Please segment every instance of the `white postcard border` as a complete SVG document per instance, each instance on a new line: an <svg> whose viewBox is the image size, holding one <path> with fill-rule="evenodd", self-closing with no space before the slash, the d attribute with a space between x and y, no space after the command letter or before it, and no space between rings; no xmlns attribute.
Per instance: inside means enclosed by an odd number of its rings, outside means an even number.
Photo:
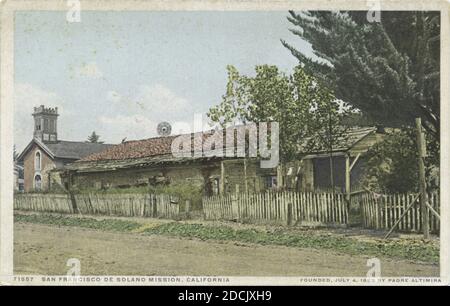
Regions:
<svg viewBox="0 0 450 306"><path fill-rule="evenodd" d="M14 83L14 12L22 10L55 10L68 11L67 2L63 0L41 1L0 0L1 17L0 56L0 164L0 283L25 284L13 280L13 166L12 162L13 132L13 121L14 105L13 101ZM440 243L440 285L449 284L450 267L449 263L450 249L450 218L448 205L442 205L450 203L450 193L446 186L450 188L450 136L450 111L448 102L450 98L450 63L449 59L450 51L450 21L449 17L450 7L450 1L440 0L426 0L418 1L388 0L380 2L382 10L441 10L441 16L441 190L441 224ZM335 1L321 0L299 1L235 1L191 1L174 0L170 1L92 0L81 0L81 10L114 10L118 11L131 10L137 11L142 10L200 10L204 11L211 10L243 11L241 10L285 10L292 9L296 10L309 9L335 10L339 9L354 10L369 10L368 0L343 0ZM297 280L305 277L225 277L232 280L228 285L266 285L299 284ZM325 285L320 281L312 281L301 285ZM391 285L415 284L407 281L403 283L392 282ZM67 286L66 282L56 283ZM108 283L98 283L102 285L108 285ZM189 283L194 286L199 283Z"/></svg>

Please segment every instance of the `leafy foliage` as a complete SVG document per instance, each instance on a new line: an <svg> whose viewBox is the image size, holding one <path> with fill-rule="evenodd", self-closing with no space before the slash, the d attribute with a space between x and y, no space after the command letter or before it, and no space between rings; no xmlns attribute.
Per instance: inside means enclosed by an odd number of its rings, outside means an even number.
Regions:
<svg viewBox="0 0 450 306"><path fill-rule="evenodd" d="M115 231L126 232L135 230L141 226L139 223L131 221L114 219L108 219L98 220L93 218L89 218L83 217L83 218L44 214L43 215L39 214L26 215L24 214L14 214L14 222L20 222L37 223L50 225L65 226L72 226L108 231Z"/></svg>
<svg viewBox="0 0 450 306"><path fill-rule="evenodd" d="M418 160L416 132L414 128L404 127L401 129L395 129L387 132L382 141L373 146L368 152L366 158L367 162L365 167L366 171L364 183L369 188L380 192L391 193L417 192L419 187L418 168ZM436 160L439 156L431 142L429 140L427 150L429 156L424 159L426 171L427 186L430 191L439 187L436 183L434 179L433 169L435 169Z"/></svg>
<svg viewBox="0 0 450 306"><path fill-rule="evenodd" d="M439 142L440 111L439 89L440 63L440 23L439 12L410 11L404 12L395 11L391 12L383 11L381 17L381 23L367 21L365 12L346 12L312 11L297 13L291 11L288 19L294 27L290 32L311 44L316 58L309 57L285 41L281 41L302 64L304 69L332 88L338 98L350 103L378 123L390 126L413 125L414 118L420 117L433 143Z"/></svg>
<svg viewBox="0 0 450 306"><path fill-rule="evenodd" d="M375 145L368 151L366 167L365 185L374 190L387 193L400 193L418 191L418 164L417 147L414 129L406 129L397 130L387 133L381 142Z"/></svg>
<svg viewBox="0 0 450 306"><path fill-rule="evenodd" d="M292 160L312 151L332 150L338 138L345 134L345 127L340 123L349 110L336 100L332 92L321 84L318 80L308 74L300 67L296 67L291 75L287 75L279 70L276 66L262 65L255 68L255 76L240 75L236 68L228 65L228 79L227 88L220 104L211 108L208 112L208 116L212 122L224 127L230 124L235 124L253 122L278 122L280 129L279 141L280 145L280 157L282 161Z"/></svg>
<svg viewBox="0 0 450 306"><path fill-rule="evenodd" d="M151 186L148 192L159 194L169 194L178 197L181 206L184 210L184 205L186 200L191 201L191 209L201 209L202 205L203 186L190 183L171 183L173 184L165 185Z"/></svg>
<svg viewBox="0 0 450 306"><path fill-rule="evenodd" d="M77 190L73 190L75 193L86 194L142 194L146 193L163 194L174 196L179 198L180 207L184 207L185 200L191 200L191 209L200 209L203 192L203 186L186 183L173 183L168 185L142 186L122 188L109 188L100 190L95 188L85 188Z"/></svg>
<svg viewBox="0 0 450 306"><path fill-rule="evenodd" d="M137 194L148 193L149 191L148 186L135 186L137 187L117 188L110 188L100 189L92 187L93 188L87 188L73 189L70 191L74 193L85 194L92 194L90 193L99 194Z"/></svg>

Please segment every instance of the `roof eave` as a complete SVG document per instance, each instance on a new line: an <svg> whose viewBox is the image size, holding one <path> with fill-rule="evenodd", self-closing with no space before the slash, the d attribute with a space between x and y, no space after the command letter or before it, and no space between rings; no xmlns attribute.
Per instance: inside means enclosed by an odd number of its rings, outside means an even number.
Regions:
<svg viewBox="0 0 450 306"><path fill-rule="evenodd" d="M33 143L37 145L53 159L56 157L54 155L47 146L44 146L46 145L38 140L39 139L33 138L29 143L18 157L17 160L19 161L23 161L23 159L28 152L32 147L33 145Z"/></svg>

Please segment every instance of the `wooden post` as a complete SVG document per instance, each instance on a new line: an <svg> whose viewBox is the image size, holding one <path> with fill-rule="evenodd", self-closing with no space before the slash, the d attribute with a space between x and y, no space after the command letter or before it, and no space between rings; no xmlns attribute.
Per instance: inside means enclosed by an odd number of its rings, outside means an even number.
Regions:
<svg viewBox="0 0 450 306"><path fill-rule="evenodd" d="M287 208L287 225L290 226L292 225L292 203L288 203Z"/></svg>
<svg viewBox="0 0 450 306"><path fill-rule="evenodd" d="M426 156L425 147L425 142L424 135L422 129L421 118L416 118L416 132L417 138L418 156L419 178L420 200L421 211L422 217L422 227L423 231L424 239L430 239L429 226L429 212L427 203L428 199L426 188L425 169L424 162L423 158Z"/></svg>
<svg viewBox="0 0 450 306"><path fill-rule="evenodd" d="M151 196L152 200L152 217L155 218L156 218L158 213L157 208L157 200L156 195L153 195Z"/></svg>
<svg viewBox="0 0 450 306"><path fill-rule="evenodd" d="M350 173L351 175L350 161L350 157L348 153L345 158L345 182L346 200L347 204L349 209L350 209L350 200L351 186L351 182L350 177L351 179Z"/></svg>
<svg viewBox="0 0 450 306"><path fill-rule="evenodd" d="M239 220L239 208L238 199L239 195L237 194L231 194L231 201L232 211L233 219L235 220Z"/></svg>
<svg viewBox="0 0 450 306"><path fill-rule="evenodd" d="M75 197L72 191L69 191L69 197L71 202L72 208L74 214L78 214L79 212L76 201Z"/></svg>
<svg viewBox="0 0 450 306"><path fill-rule="evenodd" d="M70 172L71 171L67 172L68 180L67 189L70 199L72 207L73 212L74 214L78 214L79 212L74 194L71 187L72 187L72 176Z"/></svg>
<svg viewBox="0 0 450 306"><path fill-rule="evenodd" d="M224 161L221 161L221 168L220 179L219 192L222 196L225 192L225 172Z"/></svg>
<svg viewBox="0 0 450 306"><path fill-rule="evenodd" d="M185 211L186 217L188 217L189 219L190 215L190 200L186 200L185 203Z"/></svg>
<svg viewBox="0 0 450 306"><path fill-rule="evenodd" d="M247 176L247 165L246 158L244 158L244 183L245 193L248 193L248 189Z"/></svg>

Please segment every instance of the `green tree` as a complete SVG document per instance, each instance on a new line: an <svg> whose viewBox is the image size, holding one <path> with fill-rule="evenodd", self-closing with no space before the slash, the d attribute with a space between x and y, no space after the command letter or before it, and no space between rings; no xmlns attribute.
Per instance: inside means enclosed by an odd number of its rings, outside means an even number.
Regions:
<svg viewBox="0 0 450 306"><path fill-rule="evenodd" d="M388 132L382 141L371 148L368 152L366 159L364 184L372 190L387 193L400 193L417 191L418 187L418 172L417 155L415 133L413 129L404 128Z"/></svg>
<svg viewBox="0 0 450 306"><path fill-rule="evenodd" d="M95 131L93 131L90 136L88 136L87 142L94 143L102 143L104 142L100 141L99 142L100 136L95 133Z"/></svg>
<svg viewBox="0 0 450 306"><path fill-rule="evenodd" d="M366 160L365 167L364 185L375 191L387 193L394 193L417 192L419 188L418 179L418 158L416 132L415 128L407 127L403 127L396 129L389 129L381 142L377 143L370 149L365 157ZM437 167L433 164L433 160L426 156L425 160L427 185L429 191L435 190L439 188L439 175ZM428 155L430 156L430 150L427 148Z"/></svg>
<svg viewBox="0 0 450 306"><path fill-rule="evenodd" d="M337 140L345 134L345 127L340 124L348 110L342 107L331 91L322 85L313 77L309 75L300 67L296 67L291 75L280 72L276 66L262 65L255 68L255 76L240 75L234 66L228 66L228 80L226 92L223 96L220 104L211 108L207 115L213 123L217 123L223 127L229 124L252 122L278 122L280 130L279 141L280 159L282 163L290 160L297 159L310 152L327 150L331 154ZM330 166L332 166L332 158L330 158Z"/></svg>
<svg viewBox="0 0 450 306"><path fill-rule="evenodd" d="M381 12L381 22L367 22L366 12L338 12L310 11L298 13L291 11L288 19L293 26L290 32L313 45L314 58L310 57L287 42L282 40L283 45L288 48L304 67L305 71L312 74L333 90L337 98L348 102L376 122L388 126L413 126L414 118L421 117L425 128L435 146L439 145L440 120L439 85L440 57L440 23L439 12L408 11L404 12Z"/></svg>

